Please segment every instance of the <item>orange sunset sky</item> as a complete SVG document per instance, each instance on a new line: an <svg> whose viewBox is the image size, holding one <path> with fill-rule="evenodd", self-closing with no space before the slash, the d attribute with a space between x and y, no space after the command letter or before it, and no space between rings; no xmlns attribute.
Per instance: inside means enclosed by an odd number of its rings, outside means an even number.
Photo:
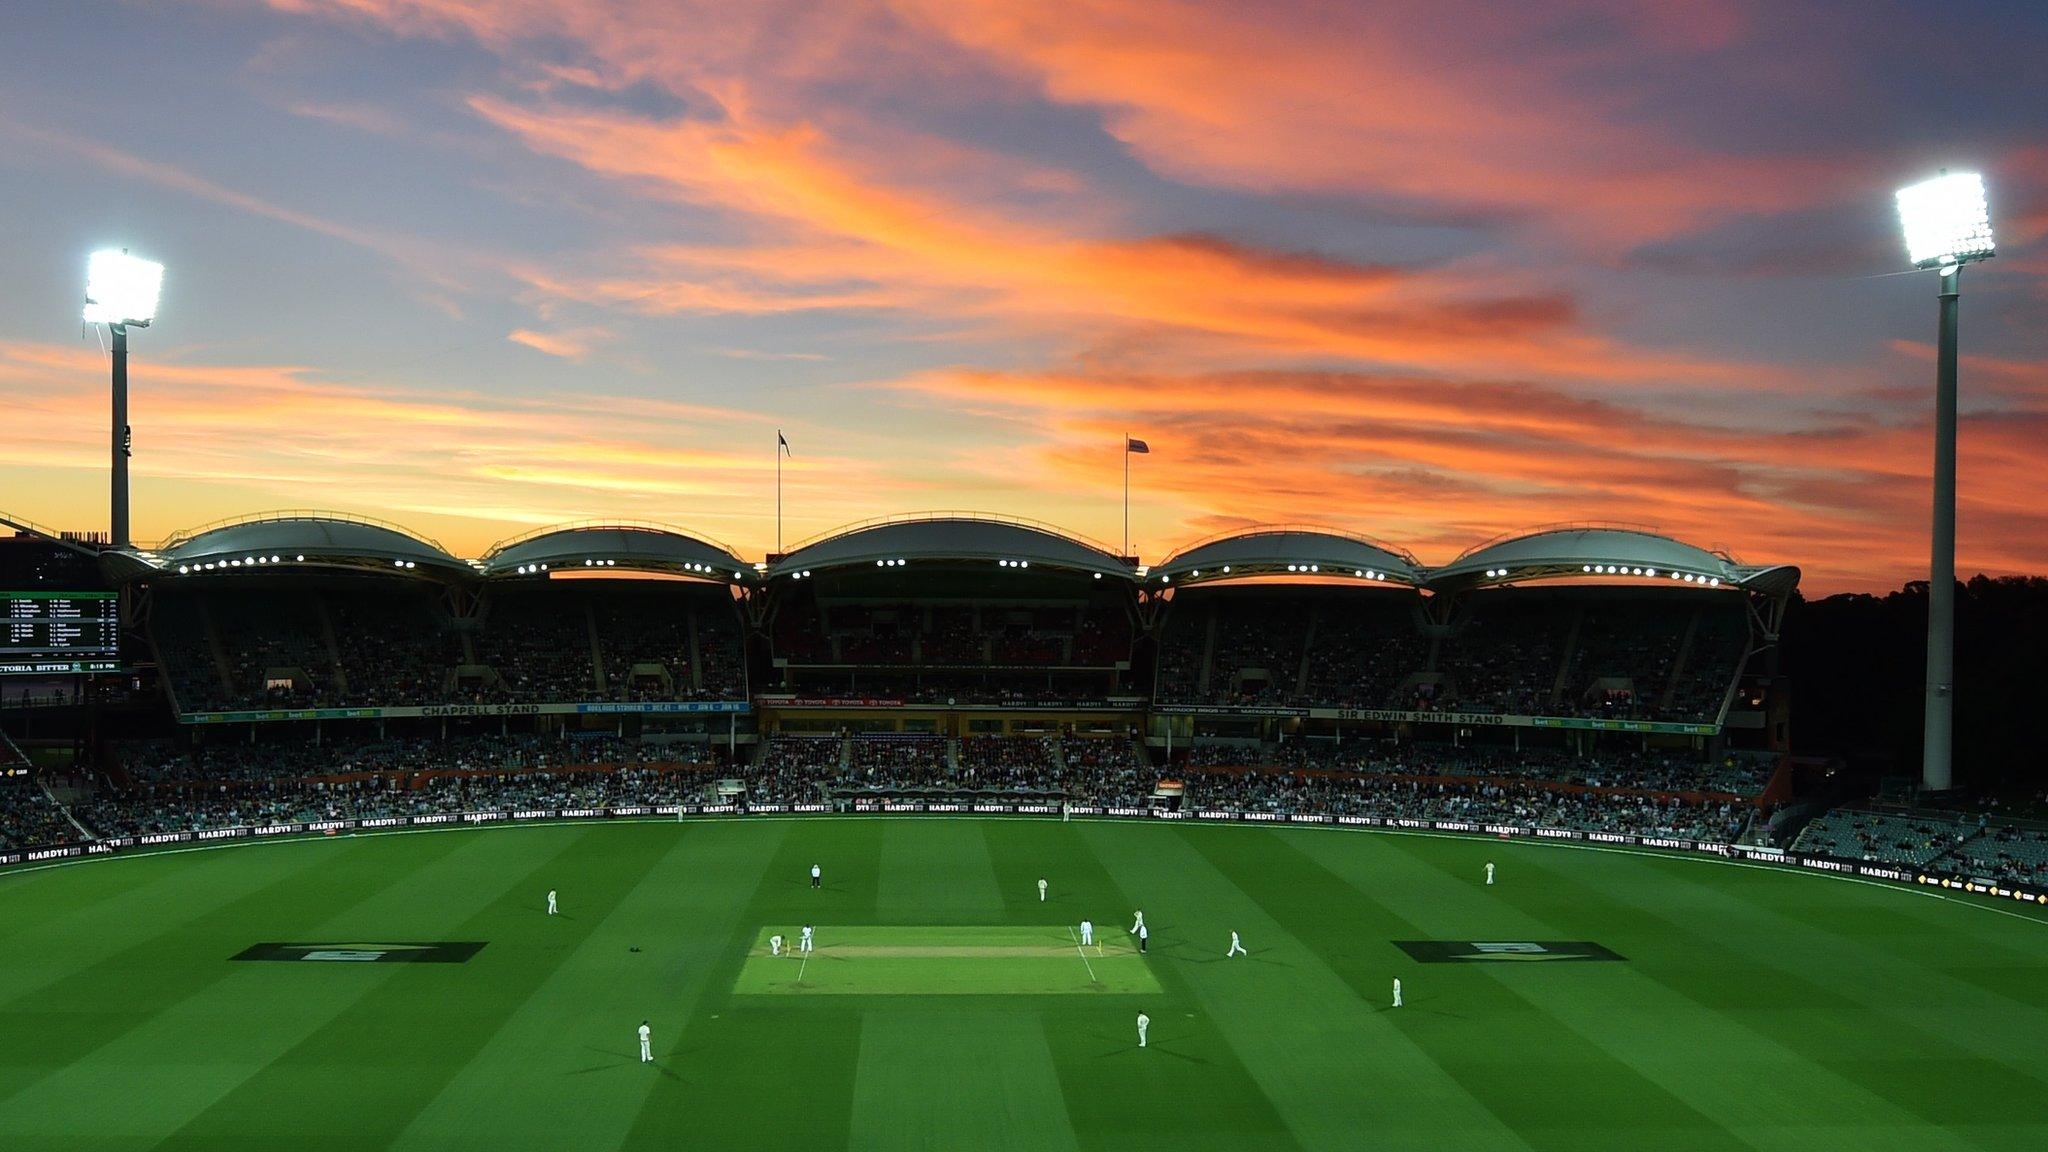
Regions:
<svg viewBox="0 0 2048 1152"><path fill-rule="evenodd" d="M1964 275L1959 571L2048 572L2048 96L2048 6L2000 2L1289 2L856 0L828 3L324 0L119 4L83 0L14 10L0 53L0 510L63 529L105 527L106 359L77 321L86 253L119 244L169 266L159 323L132 340L136 536L274 508L328 508L399 521L465 555L538 525L600 516L670 521L757 556L774 546L775 431L789 436L784 495L789 542L871 515L956 507L1044 519L1115 545L1122 534L1122 435L1151 443L1131 472L1133 546L1151 561L1191 539L1251 522L1312 521L1370 533L1437 563L1498 532L1568 519L1635 522L1757 562L1800 563L1809 592L1886 589L1925 574L1935 280L1904 267L1891 192L1946 165L1985 172L2001 255Z"/></svg>

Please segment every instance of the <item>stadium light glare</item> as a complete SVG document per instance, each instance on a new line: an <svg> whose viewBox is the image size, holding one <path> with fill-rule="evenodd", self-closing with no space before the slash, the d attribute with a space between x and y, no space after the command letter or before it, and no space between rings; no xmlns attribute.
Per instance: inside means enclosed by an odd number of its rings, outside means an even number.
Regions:
<svg viewBox="0 0 2048 1152"><path fill-rule="evenodd" d="M1995 247L1984 184L1979 173L1946 173L1897 191L1896 201L1911 264L1918 268L1944 267L1992 257Z"/></svg>
<svg viewBox="0 0 2048 1152"><path fill-rule="evenodd" d="M1102 574L1098 572L1093 574L1093 578L1096 580L1102 579Z"/></svg>
<svg viewBox="0 0 2048 1152"><path fill-rule="evenodd" d="M1220 570L1225 574L1229 574L1231 570L1230 566L1226 565Z"/></svg>
<svg viewBox="0 0 2048 1152"><path fill-rule="evenodd" d="M158 305L164 268L162 264L129 255L125 249L106 249L92 253L88 260L86 298L83 318L86 322L145 327L154 319Z"/></svg>
<svg viewBox="0 0 2048 1152"><path fill-rule="evenodd" d="M180 575L189 573L189 566L185 565L180 565L178 571Z"/></svg>
<svg viewBox="0 0 2048 1152"><path fill-rule="evenodd" d="M297 562L302 562L305 560L305 556L302 554L297 554L295 558Z"/></svg>

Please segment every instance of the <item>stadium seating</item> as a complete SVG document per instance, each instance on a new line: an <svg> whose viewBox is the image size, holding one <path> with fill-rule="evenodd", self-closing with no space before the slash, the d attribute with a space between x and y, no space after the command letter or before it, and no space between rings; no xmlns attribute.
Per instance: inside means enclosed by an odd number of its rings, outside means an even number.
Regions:
<svg viewBox="0 0 2048 1152"><path fill-rule="evenodd" d="M1952 863L1953 870L1964 875L1994 880L2001 883L2030 885L2037 887L2048 886L2048 827L2037 823L2016 821L1983 828L1979 835L1956 846L1942 863Z"/></svg>
<svg viewBox="0 0 2048 1152"><path fill-rule="evenodd" d="M1381 597L1265 588L1196 591L1170 609L1160 641L1154 689L1158 701L1178 704L1330 706L1694 721L1715 720L1745 654L1748 631L1740 604L1680 595L1573 595L1505 589L1475 595L1446 628L1434 648L1416 605Z"/></svg>
<svg viewBox="0 0 2048 1152"><path fill-rule="evenodd" d="M570 587L492 589L473 619L457 621L427 588L361 580L342 586L169 592L158 599L150 628L160 663L183 712L290 707L373 707L500 702L582 702L602 698L647 700L742 699L746 696L745 649L737 613L723 588L706 591L675 584L652 592L621 585L579 582Z"/></svg>
<svg viewBox="0 0 2048 1152"><path fill-rule="evenodd" d="M601 699L592 661L592 633L588 599L568 590L542 589L531 592L492 595L487 601L473 642L477 662L490 668L498 679L491 686L494 694L515 702L575 701Z"/></svg>
<svg viewBox="0 0 2048 1152"><path fill-rule="evenodd" d="M69 843L81 839L77 830L65 816L63 808L46 796L42 789L23 776L0 780L0 851L22 850L39 846Z"/></svg>
<svg viewBox="0 0 2048 1152"><path fill-rule="evenodd" d="M1977 823L1953 814L1901 813L1839 809L1812 819L1799 834L1793 846L1799 851L1899 865L1926 866L1981 831Z"/></svg>

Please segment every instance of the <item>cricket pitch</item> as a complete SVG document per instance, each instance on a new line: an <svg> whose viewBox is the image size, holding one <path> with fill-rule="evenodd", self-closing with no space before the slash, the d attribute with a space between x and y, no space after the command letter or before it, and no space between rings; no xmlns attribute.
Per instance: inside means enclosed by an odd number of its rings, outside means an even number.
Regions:
<svg viewBox="0 0 2048 1152"><path fill-rule="evenodd" d="M1107 993L1152 994L1162 990L1144 958L1124 934L1097 932L1095 945L1081 946L1073 929L1062 926L972 926L818 925L815 949L808 957L794 952L798 929L760 929L733 986L735 994L784 995L986 995ZM768 938L779 930L784 936L783 956L772 956Z"/></svg>

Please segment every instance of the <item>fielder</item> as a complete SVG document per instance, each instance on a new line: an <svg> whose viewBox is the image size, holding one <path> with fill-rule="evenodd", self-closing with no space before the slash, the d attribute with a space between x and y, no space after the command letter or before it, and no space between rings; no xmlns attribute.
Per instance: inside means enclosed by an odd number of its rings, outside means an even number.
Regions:
<svg viewBox="0 0 2048 1152"><path fill-rule="evenodd" d="M799 949L806 956L813 951L813 928L809 925L804 925L801 930Z"/></svg>
<svg viewBox="0 0 2048 1152"><path fill-rule="evenodd" d="M1045 901L1047 897L1048 881L1042 877L1038 881L1038 885L1039 898L1041 902Z"/></svg>
<svg viewBox="0 0 2048 1152"><path fill-rule="evenodd" d="M1147 1032L1150 1021L1149 1016L1141 1011L1137 1017L1138 1047L1143 1048L1147 1047Z"/></svg>
<svg viewBox="0 0 2048 1152"><path fill-rule="evenodd" d="M1139 910L1134 913L1135 920L1130 932L1136 935L1144 926L1144 922L1142 910Z"/></svg>
<svg viewBox="0 0 2048 1152"><path fill-rule="evenodd" d="M1226 959L1237 955L1248 955L1248 951L1242 945L1237 931L1231 931L1230 949L1226 952Z"/></svg>
<svg viewBox="0 0 2048 1152"><path fill-rule="evenodd" d="M1489 886L1494 885L1495 865L1490 861L1485 864L1485 884Z"/></svg>
<svg viewBox="0 0 2048 1152"><path fill-rule="evenodd" d="M644 1020L637 1030L639 1042L641 1062L652 1062L653 1058L651 1054L651 1031L649 1023Z"/></svg>
<svg viewBox="0 0 2048 1152"><path fill-rule="evenodd" d="M775 934L770 937L771 956L778 957L782 955L782 948L784 937L780 934Z"/></svg>
<svg viewBox="0 0 2048 1152"><path fill-rule="evenodd" d="M547 894L547 914L551 916L556 915L558 911L557 902L557 892L551 889Z"/></svg>
<svg viewBox="0 0 2048 1152"><path fill-rule="evenodd" d="M1137 928L1137 936L1139 947L1141 954L1148 952L1149 930L1141 921Z"/></svg>
<svg viewBox="0 0 2048 1152"><path fill-rule="evenodd" d="M1403 1006L1402 989L1402 981L1398 978L1394 978L1392 989L1392 1007L1397 1008Z"/></svg>
<svg viewBox="0 0 2048 1152"><path fill-rule="evenodd" d="M1094 942L1094 927L1091 920L1084 919L1080 924L1080 943L1085 946L1092 946Z"/></svg>
<svg viewBox="0 0 2048 1152"><path fill-rule="evenodd" d="M813 890L821 887L821 869L819 865L815 863L811 866L810 873L810 886Z"/></svg>

